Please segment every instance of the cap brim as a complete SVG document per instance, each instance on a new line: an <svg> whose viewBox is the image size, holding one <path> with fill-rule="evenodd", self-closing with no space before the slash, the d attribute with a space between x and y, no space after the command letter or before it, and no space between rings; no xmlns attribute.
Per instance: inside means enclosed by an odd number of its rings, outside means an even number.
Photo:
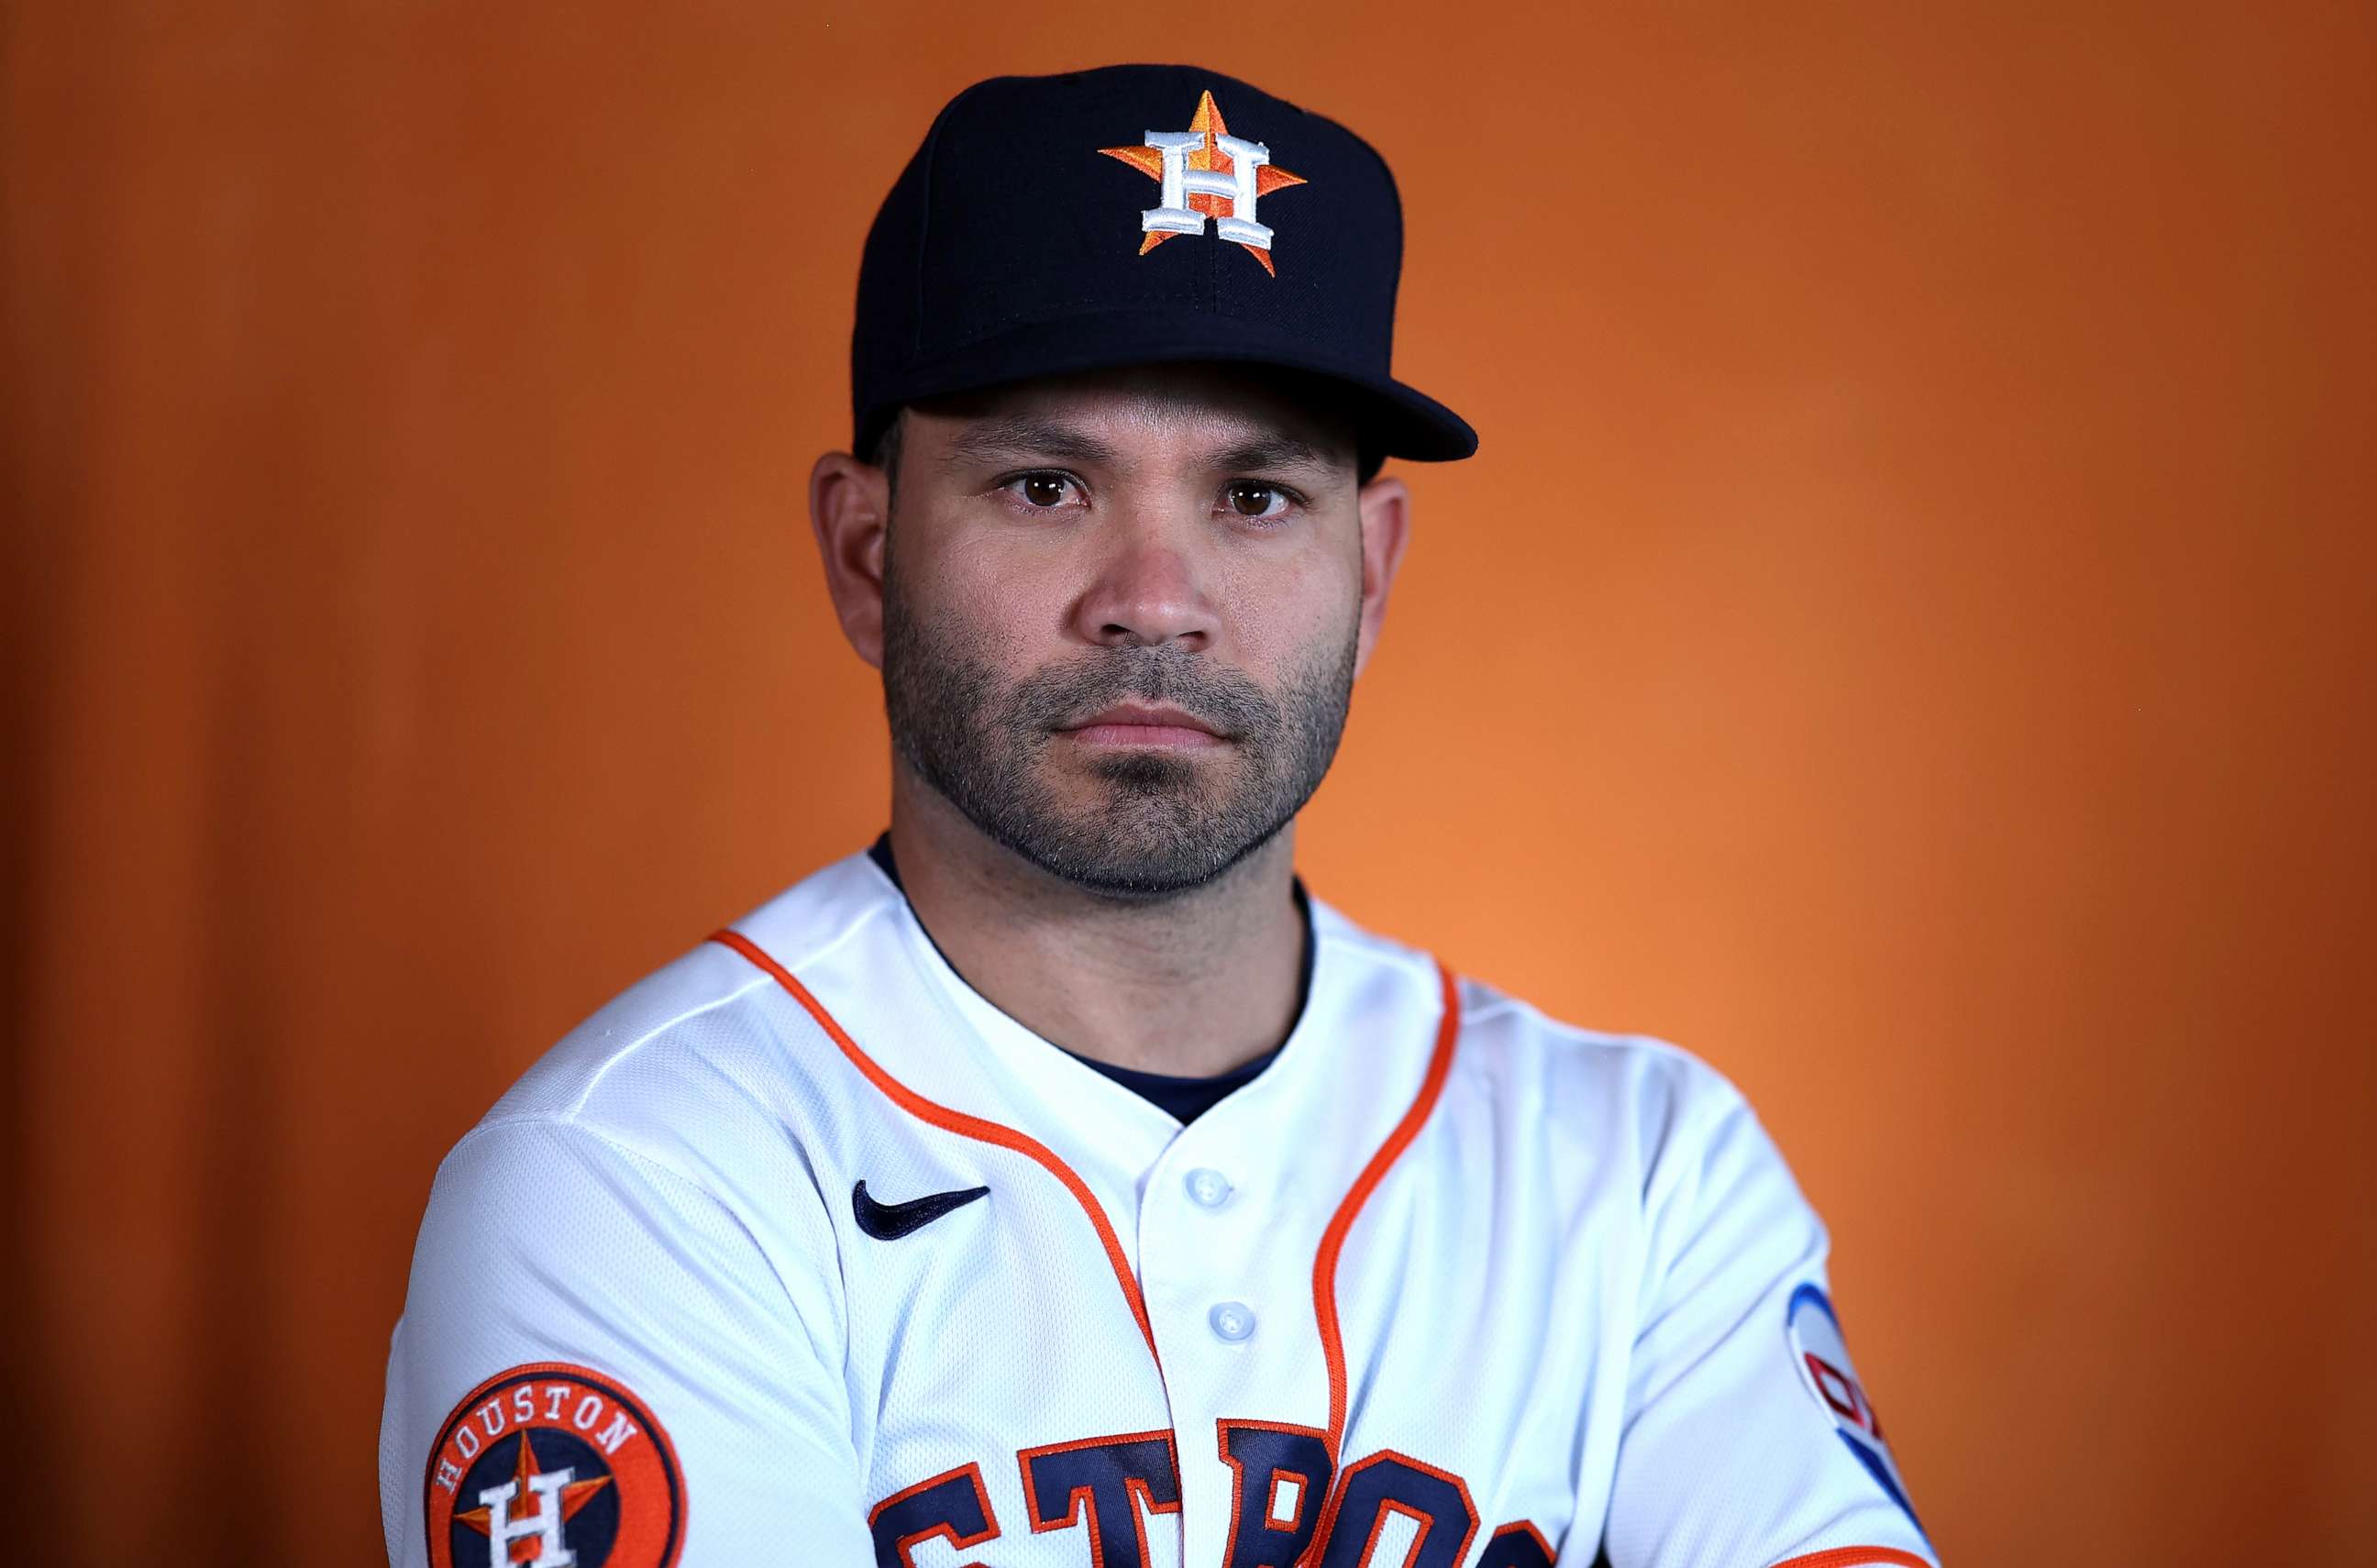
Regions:
<svg viewBox="0 0 2377 1568"><path fill-rule="evenodd" d="M1252 323L1221 316L1165 313L1112 313L1023 326L914 367L899 377L896 399L864 412L856 432L859 451L867 450L901 404L1051 376L1150 364L1221 363L1275 366L1325 377L1353 393L1361 442L1384 456L1430 461L1463 460L1475 453L1479 437L1465 421L1442 404L1391 377L1315 354L1307 343L1281 338Z"/></svg>

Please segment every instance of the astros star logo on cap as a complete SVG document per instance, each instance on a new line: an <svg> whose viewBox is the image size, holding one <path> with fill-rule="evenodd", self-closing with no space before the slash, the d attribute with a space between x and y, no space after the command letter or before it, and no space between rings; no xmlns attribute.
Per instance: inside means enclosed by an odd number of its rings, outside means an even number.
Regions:
<svg viewBox="0 0 2377 1568"><path fill-rule="evenodd" d="M1306 183L1303 177L1272 165L1267 146L1231 136L1210 90L1204 90L1187 131L1146 131L1142 146L1098 149L1159 181L1161 205L1142 211L1142 256L1175 235L1201 233L1208 217L1214 218L1218 238L1240 245L1275 278L1277 272L1270 253L1273 231L1257 221L1257 199L1276 190Z"/></svg>
<svg viewBox="0 0 2377 1568"><path fill-rule="evenodd" d="M991 78L964 89L945 105L884 197L862 253L851 350L852 449L874 454L905 406L1051 376L1150 364L1216 361L1306 372L1341 389L1356 406L1365 457L1444 461L1472 454L1476 434L1455 412L1393 377L1391 349L1404 243L1402 208L1392 170L1378 150L1335 120L1195 64L1124 64L1047 75Z"/></svg>

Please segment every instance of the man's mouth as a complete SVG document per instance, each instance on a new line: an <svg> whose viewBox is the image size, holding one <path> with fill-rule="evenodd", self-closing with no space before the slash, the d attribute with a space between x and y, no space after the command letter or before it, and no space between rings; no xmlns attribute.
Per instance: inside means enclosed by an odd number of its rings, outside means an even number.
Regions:
<svg viewBox="0 0 2377 1568"><path fill-rule="evenodd" d="M1081 744L1102 747L1165 747L1188 748L1222 745L1228 739L1211 723L1173 705L1129 702L1112 705L1057 733Z"/></svg>

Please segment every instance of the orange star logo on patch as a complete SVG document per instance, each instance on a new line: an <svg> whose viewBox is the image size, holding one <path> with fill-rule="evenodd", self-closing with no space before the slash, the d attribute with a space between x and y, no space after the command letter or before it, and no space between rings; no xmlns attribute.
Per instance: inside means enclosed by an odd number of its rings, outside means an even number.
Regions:
<svg viewBox="0 0 2377 1568"><path fill-rule="evenodd" d="M1257 221L1258 199L1278 190L1306 183L1303 177L1272 165L1267 146L1231 136L1210 90L1203 92L1188 130L1176 132L1148 130L1142 145L1097 150L1141 171L1160 183L1160 206L1142 211L1142 256L1175 235L1201 233L1209 217L1214 221L1218 238L1240 245L1276 277L1271 248L1273 231Z"/></svg>
<svg viewBox="0 0 2377 1568"><path fill-rule="evenodd" d="M513 1474L513 1494L508 1501L509 1558L515 1562L526 1561L538 1555L538 1541L535 1534L520 1534L515 1522L536 1514L544 1502L541 1490L531 1487L531 1479L542 1474L526 1430L521 1430L520 1450ZM552 1502L559 1507L563 1522L575 1515L595 1494L611 1482L609 1476L584 1480L572 1480L561 1487ZM491 1505L456 1513L452 1518L483 1535L492 1535L495 1528Z"/></svg>

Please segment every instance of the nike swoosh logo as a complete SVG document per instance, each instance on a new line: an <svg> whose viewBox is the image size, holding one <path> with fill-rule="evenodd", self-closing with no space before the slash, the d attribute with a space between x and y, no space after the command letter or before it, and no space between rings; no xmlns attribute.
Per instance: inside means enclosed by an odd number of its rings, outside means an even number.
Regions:
<svg viewBox="0 0 2377 1568"><path fill-rule="evenodd" d="M854 1215L860 1228L870 1237L886 1241L902 1238L953 1211L990 1194L987 1186L935 1193L900 1203L884 1203L871 1197L863 1179L854 1185L852 1195Z"/></svg>

